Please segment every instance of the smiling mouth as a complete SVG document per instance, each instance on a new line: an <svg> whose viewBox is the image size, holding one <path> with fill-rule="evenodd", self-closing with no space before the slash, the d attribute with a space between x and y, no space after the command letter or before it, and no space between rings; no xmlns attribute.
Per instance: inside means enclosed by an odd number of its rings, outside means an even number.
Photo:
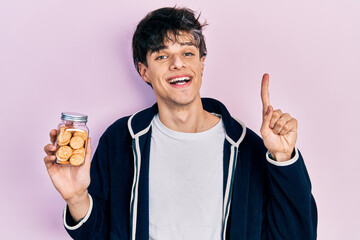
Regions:
<svg viewBox="0 0 360 240"><path fill-rule="evenodd" d="M179 78L174 78L169 81L170 84L175 85L183 85L190 81L192 79L189 77L181 77Z"/></svg>

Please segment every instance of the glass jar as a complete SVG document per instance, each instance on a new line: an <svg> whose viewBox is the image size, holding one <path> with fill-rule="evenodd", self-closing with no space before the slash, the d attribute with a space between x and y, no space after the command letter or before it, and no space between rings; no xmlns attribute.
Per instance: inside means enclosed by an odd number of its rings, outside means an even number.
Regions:
<svg viewBox="0 0 360 240"><path fill-rule="evenodd" d="M84 164L85 160L85 156L89 130L86 125L88 116L80 113L66 112L61 113L61 122L58 126L57 131L56 148L57 146L56 154L56 158L55 162L58 164L63 165L80 166Z"/></svg>

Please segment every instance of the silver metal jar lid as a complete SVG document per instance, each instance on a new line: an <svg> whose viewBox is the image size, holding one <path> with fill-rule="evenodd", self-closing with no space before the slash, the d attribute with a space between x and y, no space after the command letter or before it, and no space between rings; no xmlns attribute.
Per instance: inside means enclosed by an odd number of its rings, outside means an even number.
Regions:
<svg viewBox="0 0 360 240"><path fill-rule="evenodd" d="M64 112L62 113L61 114L61 119L64 120L79 122L87 122L88 116L84 114L72 112Z"/></svg>

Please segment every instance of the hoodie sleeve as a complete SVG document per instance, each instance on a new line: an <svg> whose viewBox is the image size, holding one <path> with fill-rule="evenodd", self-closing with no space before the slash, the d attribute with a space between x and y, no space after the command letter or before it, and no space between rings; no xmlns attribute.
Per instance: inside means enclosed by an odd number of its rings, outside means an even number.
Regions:
<svg viewBox="0 0 360 240"><path fill-rule="evenodd" d="M90 173L91 177L91 183L88 190L91 200L90 208L86 216L78 223L74 223L70 214L66 207L64 211L64 226L68 233L73 239L78 240L104 239L108 239L109 229L108 205L109 197L109 166L108 162L109 157L108 150L108 145L106 137L102 136L93 158L92 160Z"/></svg>
<svg viewBox="0 0 360 240"><path fill-rule="evenodd" d="M263 238L264 239L274 239L278 240L282 239L303 240L311 240L316 239L317 231L317 210L315 201L311 191L311 182L301 154L297 149L296 154L297 158L291 164L281 165L276 165L267 161L268 197L264 208L266 216L265 232Z"/></svg>

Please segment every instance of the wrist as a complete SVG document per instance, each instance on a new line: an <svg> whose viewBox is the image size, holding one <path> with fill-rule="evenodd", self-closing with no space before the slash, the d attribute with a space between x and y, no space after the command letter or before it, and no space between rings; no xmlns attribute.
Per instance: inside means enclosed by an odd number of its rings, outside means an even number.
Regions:
<svg viewBox="0 0 360 240"><path fill-rule="evenodd" d="M294 151L293 151L289 153L274 153L270 152L271 156L272 159L277 161L278 162L282 162L287 161L291 159Z"/></svg>
<svg viewBox="0 0 360 240"><path fill-rule="evenodd" d="M86 190L78 194L77 194L71 198L65 199L66 202L69 207L72 206L76 206L74 207L81 205L88 200L88 191L86 188Z"/></svg>
<svg viewBox="0 0 360 240"><path fill-rule="evenodd" d="M86 191L79 195L71 199L66 201L70 213L75 222L79 222L85 216L89 209L90 205L90 200L87 189Z"/></svg>

